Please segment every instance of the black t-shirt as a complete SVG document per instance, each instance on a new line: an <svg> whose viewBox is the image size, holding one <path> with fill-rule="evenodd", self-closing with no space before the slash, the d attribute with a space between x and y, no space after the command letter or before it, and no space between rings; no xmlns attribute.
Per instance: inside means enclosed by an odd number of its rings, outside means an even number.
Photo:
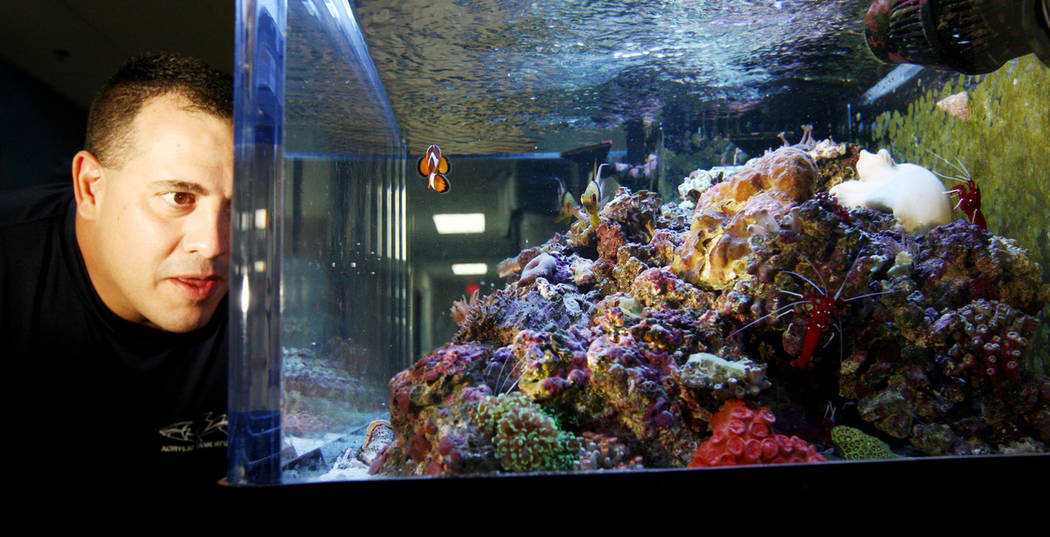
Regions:
<svg viewBox="0 0 1050 537"><path fill-rule="evenodd" d="M226 403L228 298L224 298L207 326L187 334L167 333L123 320L109 310L93 288L76 241L74 228L75 206L71 185L63 184L0 193L0 359L6 375L4 434L7 463L16 462L13 472L24 478L83 484L98 482L155 487L213 487L225 474L227 435Z"/></svg>

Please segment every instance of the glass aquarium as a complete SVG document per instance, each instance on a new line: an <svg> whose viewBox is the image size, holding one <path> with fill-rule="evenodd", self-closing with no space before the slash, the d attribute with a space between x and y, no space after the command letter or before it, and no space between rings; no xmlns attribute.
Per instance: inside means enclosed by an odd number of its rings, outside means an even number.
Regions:
<svg viewBox="0 0 1050 537"><path fill-rule="evenodd" d="M241 0L237 1L234 236L231 296L230 483L245 485L374 480L414 477L703 471L711 466L821 466L835 461L1046 456L1050 442L1050 196L1045 162L1050 153L1050 8L1045 0L866 0L606 1Z"/></svg>

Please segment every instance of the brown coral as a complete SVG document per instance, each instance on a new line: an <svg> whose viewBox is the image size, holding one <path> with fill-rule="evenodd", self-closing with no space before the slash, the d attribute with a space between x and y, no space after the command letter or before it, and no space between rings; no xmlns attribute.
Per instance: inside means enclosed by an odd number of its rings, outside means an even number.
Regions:
<svg viewBox="0 0 1050 537"><path fill-rule="evenodd" d="M726 289L746 273L746 259L751 250L748 241L753 234L776 230L777 220L787 214L791 208L812 196L818 169L806 151L793 147L783 147L775 151L750 162L731 179L713 186L701 195L695 211L690 231L684 243L677 251L672 268L689 282L705 284L716 289Z"/></svg>

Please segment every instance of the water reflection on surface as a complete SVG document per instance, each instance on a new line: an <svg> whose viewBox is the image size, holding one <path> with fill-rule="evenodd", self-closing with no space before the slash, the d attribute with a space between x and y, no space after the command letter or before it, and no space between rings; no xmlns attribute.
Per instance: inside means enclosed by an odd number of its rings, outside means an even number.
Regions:
<svg viewBox="0 0 1050 537"><path fill-rule="evenodd" d="M431 140L441 140L449 153L491 153L565 149L566 133L588 143L587 133L618 127L626 120L653 120L693 129L705 119L761 114L767 116L789 113L802 122L809 115L823 116L832 102L863 91L884 72L865 48L860 22L868 3L864 0L606 1L536 1L492 0L476 2L355 0L354 4L373 56L411 151L421 151ZM791 107L775 104L790 95Z"/></svg>

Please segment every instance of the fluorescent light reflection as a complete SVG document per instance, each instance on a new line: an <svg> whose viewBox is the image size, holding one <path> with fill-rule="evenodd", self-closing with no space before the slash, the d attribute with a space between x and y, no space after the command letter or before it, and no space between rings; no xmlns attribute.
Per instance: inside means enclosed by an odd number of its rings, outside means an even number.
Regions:
<svg viewBox="0 0 1050 537"><path fill-rule="evenodd" d="M438 234L454 234L483 233L485 230L485 217L483 213L463 213L459 214L438 214L432 215Z"/></svg>
<svg viewBox="0 0 1050 537"><path fill-rule="evenodd" d="M452 270L455 275L485 275L488 271L487 263L460 263L452 265Z"/></svg>
<svg viewBox="0 0 1050 537"><path fill-rule="evenodd" d="M240 302L242 314L247 314L250 304L250 292L249 279L246 270L241 283L241 293Z"/></svg>

